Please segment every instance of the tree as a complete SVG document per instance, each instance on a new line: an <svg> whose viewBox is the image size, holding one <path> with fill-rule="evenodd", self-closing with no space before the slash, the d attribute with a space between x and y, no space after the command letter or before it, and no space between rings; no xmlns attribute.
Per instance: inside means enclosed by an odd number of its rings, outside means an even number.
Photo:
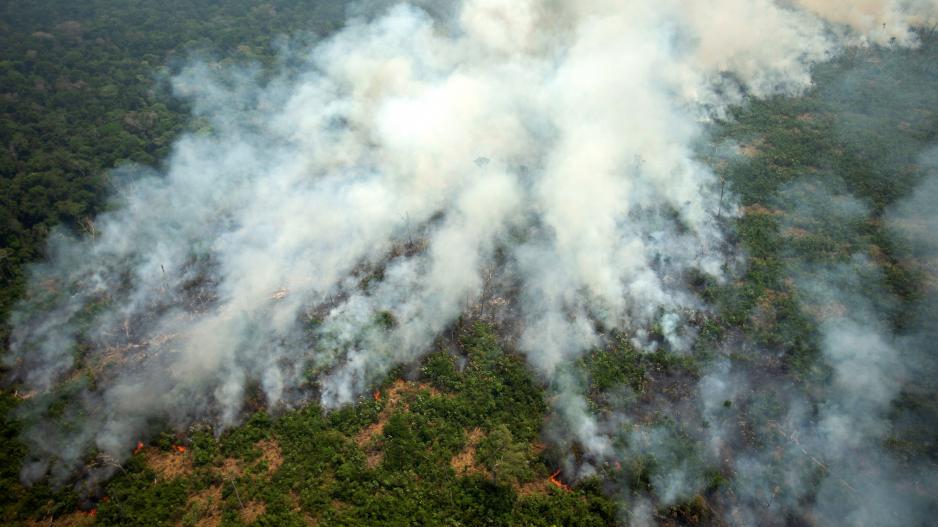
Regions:
<svg viewBox="0 0 938 527"><path fill-rule="evenodd" d="M480 462L492 473L493 482L498 484L500 476L505 483L513 483L528 476L530 472L530 468L526 449L524 443L516 443L507 425L501 424L495 428L481 441L477 450Z"/></svg>

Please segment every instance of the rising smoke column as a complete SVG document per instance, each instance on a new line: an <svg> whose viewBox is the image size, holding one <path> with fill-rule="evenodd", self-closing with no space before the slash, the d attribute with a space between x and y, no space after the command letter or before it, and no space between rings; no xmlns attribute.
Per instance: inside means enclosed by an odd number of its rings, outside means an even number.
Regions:
<svg viewBox="0 0 938 527"><path fill-rule="evenodd" d="M804 10L770 1L541 1L469 0L453 5L451 18L437 19L405 3L358 18L299 57L304 69L264 82L252 68L222 70L197 62L174 80L175 89L212 128L180 138L162 174L131 166L120 169L115 209L98 218L95 238L51 237L48 260L33 267L29 293L14 314L12 349L7 361L23 391L34 394L28 410L39 415L60 388L72 394L65 418L75 417L69 430L41 418L25 433L34 451L23 477L69 477L94 448L120 460L154 422L180 427L205 419L222 428L237 423L248 383L259 382L270 407L299 404L315 393L327 408L351 402L394 365L415 360L486 289L488 269L517 291L510 299L521 323L518 345L536 372L557 389L556 405L598 462L614 454L563 366L601 339L596 324L638 335L648 325L661 322L674 349L685 349L693 336L680 330L686 313L703 306L682 284L692 269L720 278L722 233L714 216L734 214L711 173L693 154L705 121L750 97L797 93L810 85L809 66L829 58L871 28L851 23L813 1ZM908 15L897 32L899 44L914 44ZM901 5L889 4L888 13L907 13Z"/></svg>

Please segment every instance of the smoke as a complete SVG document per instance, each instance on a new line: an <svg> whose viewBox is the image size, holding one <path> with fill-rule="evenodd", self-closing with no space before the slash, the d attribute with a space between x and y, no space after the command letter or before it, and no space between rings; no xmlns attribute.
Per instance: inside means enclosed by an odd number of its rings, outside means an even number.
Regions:
<svg viewBox="0 0 938 527"><path fill-rule="evenodd" d="M598 470L618 488L635 497L629 517L632 524L650 524L648 490L659 507L700 505L695 515L735 525L786 525L803 521L848 525L924 525L935 512L936 502L929 491L938 481L931 453L904 444L934 445L930 430L935 417L930 401L935 390L934 317L937 295L933 287L934 236L925 227L934 221L935 179L932 150L920 159L927 173L917 189L885 212L884 220L898 242L906 245L897 252L922 271L926 289L905 312L888 286L882 263L869 257L868 225L878 217L869 205L845 192L843 182L808 179L784 186L774 204L782 217L781 232L802 233L836 242L820 260L789 249L785 274L801 308L816 325L818 357L804 372L780 371L775 350L736 337L724 340L696 379L671 379L657 385L683 394L639 400L627 394L601 400L606 412L596 418L592 428L611 441L596 457ZM635 488L636 474L644 478L648 486ZM729 481L715 482L714 474L728 475ZM900 318L906 311L916 315L909 320ZM706 496L706 501L693 501L694 496Z"/></svg>
<svg viewBox="0 0 938 527"><path fill-rule="evenodd" d="M630 512L630 518L629 527L650 527L654 525L653 520L653 505L646 499L637 500Z"/></svg>
<svg viewBox="0 0 938 527"><path fill-rule="evenodd" d="M919 164L926 172L926 176L908 197L887 211L886 218L890 229L898 238L906 240L909 260L913 265L926 275L927 290L923 292L926 299L934 294L935 279L938 278L938 259L938 239L933 235L938 227L938 216L932 207L938 197L938 147L932 147L920 156Z"/></svg>
<svg viewBox="0 0 938 527"><path fill-rule="evenodd" d="M804 309L815 319L819 330L822 372L805 387L815 386L824 391L812 393L812 389L794 390L781 385L773 388L780 393L770 396L778 418L763 425L778 437L765 440L763 451L749 449L734 461L739 480L733 488L744 504L733 512L748 523L762 523L764 511L786 514L809 514L823 523L854 525L918 525L933 512L933 500L909 488L933 485L938 474L887 447L888 442L896 437L891 416L893 405L907 386L928 381L929 348L912 344L915 326L899 333L890 321L897 308L893 294L886 289L881 267L864 252L848 253L829 262L804 261L796 257L789 272ZM817 182L793 184L781 193L791 223L786 229L809 225L820 236L838 231L836 237L846 248L863 243L862 226L873 214L863 202Z"/></svg>
<svg viewBox="0 0 938 527"><path fill-rule="evenodd" d="M251 386L259 386L270 409L301 404L316 396L328 408L352 402L395 365L414 361L470 306L484 305L499 287L520 327L517 343L536 373L551 383L557 415L570 424L592 461L577 468L584 475L623 453L612 445L624 428L621 416L592 416L568 365L615 328L648 352L660 344L647 338L647 327L660 324L669 350L687 352L695 335L686 320L705 305L685 286L692 271L723 279L723 236L718 216L734 216L736 210L711 171L694 155L706 122L749 97L798 94L811 85L810 68L859 40L881 44L880 19L899 45L911 45L924 3L870 5L869 18L857 19L827 3L724 0L713 2L468 0L427 11L406 3L372 11L359 7L344 29L290 59L301 67L267 81L256 67L230 68L195 62L172 81L175 90L209 126L181 138L159 173L138 166L118 169L114 207L96 219L95 236L78 239L61 230L50 238L47 260L32 267L29 293L13 316L12 350L6 359L29 401L31 458L23 477L67 479L93 450L121 459L154 424L183 428L195 421L211 421L219 430L237 423ZM838 400L854 407L831 406L824 433L860 426L875 437L876 420L851 420L861 411L879 412L896 393L895 383L853 378L858 369L878 376L893 365L894 346L889 340L856 339L856 330L877 331L864 318L840 320L824 331L831 351L862 343L865 353L843 357L832 351ZM696 485L674 480L655 481L659 493L674 501ZM716 376L704 388L708 397L731 398L731 391ZM669 435L631 443L644 452L667 447ZM698 467L681 465L685 479L700 479Z"/></svg>
<svg viewBox="0 0 938 527"><path fill-rule="evenodd" d="M825 0L795 0L796 4L813 13L836 24L841 24L855 31L853 38L856 42L864 44L869 43L882 45L892 43L903 45L914 44L917 39L912 28L934 26L938 21L935 15L938 5L934 0L863 0L847 3Z"/></svg>

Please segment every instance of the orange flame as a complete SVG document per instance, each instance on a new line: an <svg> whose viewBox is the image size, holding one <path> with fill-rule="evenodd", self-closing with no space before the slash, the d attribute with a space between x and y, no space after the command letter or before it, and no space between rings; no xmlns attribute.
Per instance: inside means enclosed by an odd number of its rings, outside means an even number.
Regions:
<svg viewBox="0 0 938 527"><path fill-rule="evenodd" d="M144 445L142 441L138 441L136 447L133 451L133 454L137 454L144 449Z"/></svg>
<svg viewBox="0 0 938 527"><path fill-rule="evenodd" d="M187 449L186 448L185 446L179 445L174 445L173 448L179 453L185 453Z"/></svg>
<svg viewBox="0 0 938 527"><path fill-rule="evenodd" d="M375 392L374 390L373 396L375 401L380 401L381 397L381 393L380 390L376 390Z"/></svg>
<svg viewBox="0 0 938 527"><path fill-rule="evenodd" d="M560 481L557 477L560 473L560 469L557 469L554 473L549 476L549 482L558 488L567 491L573 490L567 485Z"/></svg>
<svg viewBox="0 0 938 527"><path fill-rule="evenodd" d="M95 517L97 513L97 512L96 508L93 508L87 511L82 511L82 513L86 515L91 517Z"/></svg>

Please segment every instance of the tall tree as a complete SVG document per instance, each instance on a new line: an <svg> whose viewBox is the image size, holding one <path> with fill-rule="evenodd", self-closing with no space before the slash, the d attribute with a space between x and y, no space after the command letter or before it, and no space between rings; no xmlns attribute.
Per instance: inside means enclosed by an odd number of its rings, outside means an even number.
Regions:
<svg viewBox="0 0 938 527"><path fill-rule="evenodd" d="M480 443L478 450L479 461L492 473L493 482L498 484L500 477L503 483L511 484L530 475L530 465L525 445L515 441L511 432L505 424L500 424L491 431Z"/></svg>

